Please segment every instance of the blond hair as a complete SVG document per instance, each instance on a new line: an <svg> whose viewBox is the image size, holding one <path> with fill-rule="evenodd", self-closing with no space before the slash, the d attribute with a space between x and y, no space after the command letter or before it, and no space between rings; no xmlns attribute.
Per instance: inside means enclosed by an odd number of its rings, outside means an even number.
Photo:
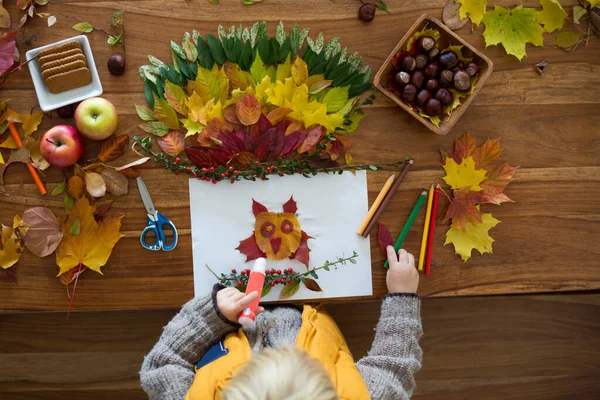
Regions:
<svg viewBox="0 0 600 400"><path fill-rule="evenodd" d="M336 390L327 372L320 362L309 356L306 352L295 346L276 349L266 349L253 356L249 362L236 374L222 392L222 400L339 400Z"/></svg>

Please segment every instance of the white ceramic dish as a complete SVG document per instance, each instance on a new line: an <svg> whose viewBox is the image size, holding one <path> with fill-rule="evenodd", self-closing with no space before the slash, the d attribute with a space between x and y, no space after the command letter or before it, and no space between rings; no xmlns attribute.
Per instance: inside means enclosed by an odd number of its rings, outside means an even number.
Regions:
<svg viewBox="0 0 600 400"><path fill-rule="evenodd" d="M33 81L40 107L45 112L59 108L63 106L82 101L88 98L100 96L103 92L103 89L99 77L89 42L87 36L81 35L30 50L26 54L27 61L32 60L27 64ZM82 50L87 60L88 67L90 71L92 79L91 83L85 86L73 89L57 94L50 93L42 79L39 65L36 58L39 51L73 40L77 40L81 45Z"/></svg>

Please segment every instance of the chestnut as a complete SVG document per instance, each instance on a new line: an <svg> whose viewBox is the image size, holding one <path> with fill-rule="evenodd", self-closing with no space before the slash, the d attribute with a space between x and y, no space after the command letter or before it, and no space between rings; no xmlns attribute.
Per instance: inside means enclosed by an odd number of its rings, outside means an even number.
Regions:
<svg viewBox="0 0 600 400"><path fill-rule="evenodd" d="M453 93L448 90L444 88L440 88L436 93L434 97L438 100L444 105L450 105L453 101Z"/></svg>
<svg viewBox="0 0 600 400"><path fill-rule="evenodd" d="M369 22L373 20L375 15L376 7L374 4L370 3L364 3L359 9L359 19L360 19L365 22Z"/></svg>
<svg viewBox="0 0 600 400"><path fill-rule="evenodd" d="M457 90L462 91L466 91L470 88L471 84L470 76L464 71L460 70L455 73L453 78L454 88Z"/></svg>
<svg viewBox="0 0 600 400"><path fill-rule="evenodd" d="M411 78L411 82L415 87L419 89L422 88L425 78L423 72L419 70L418 70L413 73Z"/></svg>
<svg viewBox="0 0 600 400"><path fill-rule="evenodd" d="M428 62L428 58L427 56L423 54L420 54L415 57L416 64L416 68L418 69L422 69L426 66Z"/></svg>
<svg viewBox="0 0 600 400"><path fill-rule="evenodd" d="M432 93L432 94L438 89L439 85L438 81L435 79L430 79L426 81L425 85L425 89Z"/></svg>
<svg viewBox="0 0 600 400"><path fill-rule="evenodd" d="M431 95L429 91L425 90L422 90L418 92L418 93L415 100L416 105L421 107L424 106L431 97Z"/></svg>
<svg viewBox="0 0 600 400"><path fill-rule="evenodd" d="M434 98L430 98L427 102L425 106L425 113L429 116L433 116L441 114L442 110L442 107L440 101Z"/></svg>
<svg viewBox="0 0 600 400"><path fill-rule="evenodd" d="M433 78L437 76L440 70L439 64L435 62L427 65L424 70L424 74L429 78Z"/></svg>
<svg viewBox="0 0 600 400"><path fill-rule="evenodd" d="M440 52L439 48L435 48L434 46L428 53L428 57L430 61L436 61L440 53Z"/></svg>
<svg viewBox="0 0 600 400"><path fill-rule="evenodd" d="M126 60L125 56L121 53L115 53L108 59L107 66L110 73L114 75L121 75L125 72L126 66Z"/></svg>
<svg viewBox="0 0 600 400"><path fill-rule="evenodd" d="M410 103L413 103L415 99L417 93L417 89L414 85L410 84L406 84L408 85L405 85L402 92L402 99Z"/></svg>
<svg viewBox="0 0 600 400"><path fill-rule="evenodd" d="M439 78L439 85L443 87L448 87L452 85L452 82L454 74L449 70L443 70L440 75Z"/></svg>
<svg viewBox="0 0 600 400"><path fill-rule="evenodd" d="M458 59L457 55L452 51L447 51L449 52L442 53L439 57L439 62L442 68L447 69L451 68L452 67L457 63Z"/></svg>
<svg viewBox="0 0 600 400"><path fill-rule="evenodd" d="M435 40L431 37L427 36L422 36L420 37L415 40L416 49L426 52L433 48L435 44Z"/></svg>
<svg viewBox="0 0 600 400"><path fill-rule="evenodd" d="M416 65L416 62L414 58L410 55L406 55L401 60L399 65L401 70L404 71L409 72L415 69Z"/></svg>
<svg viewBox="0 0 600 400"><path fill-rule="evenodd" d="M463 62L461 61L459 61L454 67L453 69L452 67L452 72L457 72L459 70L464 70L465 67Z"/></svg>
<svg viewBox="0 0 600 400"><path fill-rule="evenodd" d="M479 71L479 69L478 65L473 62L471 62L466 65L465 71L469 76L473 77L477 75Z"/></svg>
<svg viewBox="0 0 600 400"><path fill-rule="evenodd" d="M394 81L397 87L401 87L408 83L410 80L410 76L407 72L401 71L397 73L396 73L394 77Z"/></svg>
<svg viewBox="0 0 600 400"><path fill-rule="evenodd" d="M463 46L461 50L461 53L464 58L472 58L474 57L474 53L472 50L465 46Z"/></svg>

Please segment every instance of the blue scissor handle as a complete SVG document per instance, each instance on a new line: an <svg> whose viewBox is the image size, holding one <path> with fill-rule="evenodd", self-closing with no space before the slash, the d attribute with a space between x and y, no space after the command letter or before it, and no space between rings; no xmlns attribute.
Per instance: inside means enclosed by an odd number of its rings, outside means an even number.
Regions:
<svg viewBox="0 0 600 400"><path fill-rule="evenodd" d="M161 249L168 251L172 250L176 247L178 239L177 229L173 223L156 210L154 215L148 214L148 222L140 237L140 242L144 248L157 251ZM173 231L173 240L171 244L167 245L163 229L164 225L168 227ZM155 243L151 244L146 243L146 236L151 230L154 234L156 238Z"/></svg>

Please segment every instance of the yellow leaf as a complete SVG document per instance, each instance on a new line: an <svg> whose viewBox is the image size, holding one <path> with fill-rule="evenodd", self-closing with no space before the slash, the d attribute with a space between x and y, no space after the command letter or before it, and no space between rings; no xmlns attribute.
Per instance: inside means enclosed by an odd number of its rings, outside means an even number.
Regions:
<svg viewBox="0 0 600 400"><path fill-rule="evenodd" d="M482 222L478 224L474 224L470 222L466 223L466 229L462 230L455 228L453 224L446 234L446 240L444 245L453 244L456 254L460 255L463 261L467 261L471 257L471 253L473 249L479 250L480 254L488 253L492 253L492 244L494 239L489 236L489 230L497 225L500 221L493 217L491 213L484 213L482 216Z"/></svg>
<svg viewBox="0 0 600 400"><path fill-rule="evenodd" d="M223 69L229 81L229 87L233 89L237 89L244 90L248 87L253 85L254 82L252 76L248 72L240 70L239 66L236 64L228 61L223 65Z"/></svg>
<svg viewBox="0 0 600 400"><path fill-rule="evenodd" d="M537 12L536 18L538 22L544 26L544 32L552 32L562 28L567 14L560 4L557 0L539 0L543 8L541 12Z"/></svg>
<svg viewBox="0 0 600 400"><path fill-rule="evenodd" d="M154 108L153 110L157 119L165 124L168 128L173 129L179 129L179 121L176 113L174 109L167 100L160 99L154 94Z"/></svg>
<svg viewBox="0 0 600 400"><path fill-rule="evenodd" d="M290 56L288 55L285 62L283 64L279 64L277 67L276 76L276 80L279 81L283 81L287 78L291 78L291 67Z"/></svg>
<svg viewBox="0 0 600 400"><path fill-rule="evenodd" d="M312 75L307 78L303 83L310 89L313 85L322 81L326 79L325 78L323 74L320 74L316 75Z"/></svg>
<svg viewBox="0 0 600 400"><path fill-rule="evenodd" d="M7 269L13 266L19 259L24 249L23 239L28 229L26 224L24 223L19 215L14 216L12 228L4 225L2 225L1 238L2 250L0 250L0 268Z"/></svg>
<svg viewBox="0 0 600 400"><path fill-rule="evenodd" d="M354 160L351 154L349 153L345 153L345 159L346 165L348 165L349 166L354 164Z"/></svg>
<svg viewBox="0 0 600 400"><path fill-rule="evenodd" d="M41 153L40 147L40 143L39 139L35 139L30 136L24 141L24 145L28 148L33 165L38 169L42 171L49 168L50 164L44 159Z"/></svg>
<svg viewBox="0 0 600 400"><path fill-rule="evenodd" d="M300 85L305 82L308 77L308 67L306 63L300 57L296 57L296 58L291 68L291 74L294 81L296 85Z"/></svg>
<svg viewBox="0 0 600 400"><path fill-rule="evenodd" d="M178 113L182 115L187 115L186 96L184 90L179 86L172 83L167 80L165 83L165 95L166 99L173 109Z"/></svg>
<svg viewBox="0 0 600 400"><path fill-rule="evenodd" d="M475 169L475 162L472 156L463 159L461 163L457 164L452 157L447 157L445 165L443 167L446 172L446 176L442 179L453 189L458 189L469 186L471 191L481 191L483 188L479 185L485 178L487 171L483 169Z"/></svg>
<svg viewBox="0 0 600 400"><path fill-rule="evenodd" d="M190 119L181 119L181 122L183 126L187 131L185 135L186 138L190 136L197 134L202 131L205 127L205 126L198 122L194 121Z"/></svg>
<svg viewBox="0 0 600 400"><path fill-rule="evenodd" d="M281 260L287 258L298 249L300 245L302 234L299 222L296 215L292 213L261 212L256 217L254 234L256 242L260 250L264 252L269 259L276 260Z"/></svg>
<svg viewBox="0 0 600 400"><path fill-rule="evenodd" d="M580 38L579 33L571 31L563 31L556 35L554 40L551 44L559 47L564 49L568 49L573 46L574 46L579 42Z"/></svg>
<svg viewBox="0 0 600 400"><path fill-rule="evenodd" d="M4 159L1 152L0 153L0 164L5 164L5 160Z"/></svg>
<svg viewBox="0 0 600 400"><path fill-rule="evenodd" d="M487 0L457 0L461 5L459 12L460 16L460 19L469 18L471 19L471 22L477 26L479 26L486 11Z"/></svg>
<svg viewBox="0 0 600 400"><path fill-rule="evenodd" d="M214 73L216 68L217 72L219 70L215 63L215 67L213 67L213 71L210 71L198 65L198 69L197 76L195 82L195 89L203 100L203 102L207 102L212 99L218 99L220 94L220 87L219 80L218 76Z"/></svg>
<svg viewBox="0 0 600 400"><path fill-rule="evenodd" d="M599 5L600 5L600 0L585 0L590 6L590 8L593 8Z"/></svg>
<svg viewBox="0 0 600 400"><path fill-rule="evenodd" d="M19 146L17 145L12 136L7 136L6 140L1 143L0 144L0 148L14 149L18 149Z"/></svg>
<svg viewBox="0 0 600 400"><path fill-rule="evenodd" d="M25 138L29 136L36 131L39 125L43 119L44 115L43 113L27 114L18 114L13 109L7 108L3 115L0 118L0 122L21 123L23 132Z"/></svg>
<svg viewBox="0 0 600 400"><path fill-rule="evenodd" d="M63 225L64 237L56 251L56 262L60 269L59 276L81 264L99 273L108 260L115 245L123 235L119 232L122 216L106 216L100 222L96 221L93 214L97 208L89 204L87 198L83 197L76 201ZM77 236L69 233L71 227L78 218L80 222L80 232Z"/></svg>

